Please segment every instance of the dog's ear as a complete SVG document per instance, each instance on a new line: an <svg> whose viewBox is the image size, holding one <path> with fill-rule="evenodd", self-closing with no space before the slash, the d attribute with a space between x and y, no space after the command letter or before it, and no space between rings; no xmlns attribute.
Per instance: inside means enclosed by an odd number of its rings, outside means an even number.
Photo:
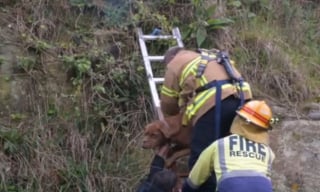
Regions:
<svg viewBox="0 0 320 192"><path fill-rule="evenodd" d="M154 121L146 125L145 130L145 132L152 132L161 131L161 122L159 121Z"/></svg>

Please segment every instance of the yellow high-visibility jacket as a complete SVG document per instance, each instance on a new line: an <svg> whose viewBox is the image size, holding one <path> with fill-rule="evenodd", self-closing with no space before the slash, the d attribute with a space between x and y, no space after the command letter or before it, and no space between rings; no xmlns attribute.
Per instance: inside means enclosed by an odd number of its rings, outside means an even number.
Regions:
<svg viewBox="0 0 320 192"><path fill-rule="evenodd" d="M232 134L232 135L222 138L214 142L201 153L196 163L192 169L187 180L189 186L193 188L197 188L206 181L213 171L215 172L218 186L220 182L227 178L246 176L254 176L265 177L270 180L270 175L272 164L275 158L274 153L270 147L264 144L254 142L236 134Z"/></svg>
<svg viewBox="0 0 320 192"><path fill-rule="evenodd" d="M195 78L201 58L200 53L188 50L182 50L166 65L165 79L162 87L160 96L161 108L162 111L165 116L174 115L180 111L184 111L183 124L186 125L190 123L194 125L197 120L200 117L216 104L215 98L216 88L211 88L202 92L195 94L196 89L214 80L229 80L230 78L225 70L223 65L221 65L214 60L210 61L207 65L202 76L199 78ZM227 83L223 85L222 88L221 100L222 100L232 95L239 97L239 85ZM244 95L244 99L252 99L252 94L250 86L247 82L244 82L242 88ZM237 69L233 68L236 78L241 76Z"/></svg>

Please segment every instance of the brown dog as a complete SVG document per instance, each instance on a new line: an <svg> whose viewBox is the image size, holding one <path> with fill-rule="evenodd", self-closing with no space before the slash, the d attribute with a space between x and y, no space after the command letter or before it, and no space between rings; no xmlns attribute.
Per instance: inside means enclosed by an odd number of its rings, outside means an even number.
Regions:
<svg viewBox="0 0 320 192"><path fill-rule="evenodd" d="M156 120L146 125L144 130L144 134L142 147L145 149L157 149L165 144L169 144L171 147L170 151L165 161L165 167L170 168L175 162L175 161L181 157L188 155L190 152L189 146L191 138L191 126L184 126L181 124L182 116L183 115L179 114L178 115L166 117L162 120Z"/></svg>

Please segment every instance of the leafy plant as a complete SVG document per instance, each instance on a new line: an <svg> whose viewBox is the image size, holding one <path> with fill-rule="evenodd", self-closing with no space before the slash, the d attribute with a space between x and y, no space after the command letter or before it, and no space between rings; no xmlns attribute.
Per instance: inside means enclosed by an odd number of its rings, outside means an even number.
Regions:
<svg viewBox="0 0 320 192"><path fill-rule="evenodd" d="M72 160L71 159L68 163L68 165L67 169L61 170L59 171L59 175L61 179L61 186L59 187L59 191L72 191L76 189L78 189L82 191L88 191L88 190L85 184L85 181L88 174L88 170L87 166L83 163L79 163L75 162Z"/></svg>
<svg viewBox="0 0 320 192"><path fill-rule="evenodd" d="M234 22L230 19L226 18L220 18L216 19L212 18L212 17L216 10L216 6L215 4L208 7L207 8L203 2L198 0L193 0L193 4L195 8L195 21L194 21L188 25L183 27L184 31L183 32L183 38L185 39L194 38L196 39L196 43L198 47L201 47L205 41L208 37L208 34L215 30L224 28L224 27L228 26Z"/></svg>
<svg viewBox="0 0 320 192"><path fill-rule="evenodd" d="M91 67L91 61L86 57L65 56L64 56L63 55L62 59L68 71L69 70L73 70L75 74L74 75L71 80L72 80L73 85L77 85L81 84L85 74L86 74L90 71Z"/></svg>
<svg viewBox="0 0 320 192"><path fill-rule="evenodd" d="M57 116L58 112L58 110L54 104L49 104L49 107L47 113L48 117L53 117Z"/></svg>
<svg viewBox="0 0 320 192"><path fill-rule="evenodd" d="M23 138L21 134L19 133L17 129L10 128L12 129L1 129L0 132L0 141L4 142L3 143L3 149L6 154L13 154L19 151L20 146L23 144Z"/></svg>
<svg viewBox="0 0 320 192"><path fill-rule="evenodd" d="M124 26L130 22L130 18L129 16L130 10L129 3L123 0L113 0L113 1L110 6L105 6L104 11L103 9L104 15L105 24L110 27L120 27Z"/></svg>
<svg viewBox="0 0 320 192"><path fill-rule="evenodd" d="M21 56L19 57L18 58L18 68L22 69L27 72L35 68L37 62L35 57L27 56Z"/></svg>
<svg viewBox="0 0 320 192"><path fill-rule="evenodd" d="M52 48L52 46L46 42L41 40L37 40L35 46L35 50L36 48L37 52L41 52L46 50Z"/></svg>
<svg viewBox="0 0 320 192"><path fill-rule="evenodd" d="M171 18L168 18L164 15L158 12L157 9L160 7L154 7L154 5L160 3L164 3L161 1L162 2L159 1L155 3L150 4L146 4L141 1L136 1L133 6L136 10L136 13L133 14L131 20L132 23L140 27L146 32L150 31L150 34L155 27L159 27L162 29L163 33L170 32L172 27L170 21Z"/></svg>

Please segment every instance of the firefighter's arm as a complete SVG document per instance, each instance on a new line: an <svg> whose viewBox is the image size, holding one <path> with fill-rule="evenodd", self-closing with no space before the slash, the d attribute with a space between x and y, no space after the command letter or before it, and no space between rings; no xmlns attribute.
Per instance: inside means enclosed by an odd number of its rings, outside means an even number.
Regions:
<svg viewBox="0 0 320 192"><path fill-rule="evenodd" d="M190 192L195 191L210 177L211 173L214 168L214 155L216 148L216 142L214 142L201 153L199 157L191 171L186 181L183 186L183 192Z"/></svg>
<svg viewBox="0 0 320 192"><path fill-rule="evenodd" d="M178 103L179 97L179 89L178 78L176 74L169 68L168 68L165 74L164 81L164 82L161 88L160 101L161 109L163 113L165 116L176 115L180 111Z"/></svg>

